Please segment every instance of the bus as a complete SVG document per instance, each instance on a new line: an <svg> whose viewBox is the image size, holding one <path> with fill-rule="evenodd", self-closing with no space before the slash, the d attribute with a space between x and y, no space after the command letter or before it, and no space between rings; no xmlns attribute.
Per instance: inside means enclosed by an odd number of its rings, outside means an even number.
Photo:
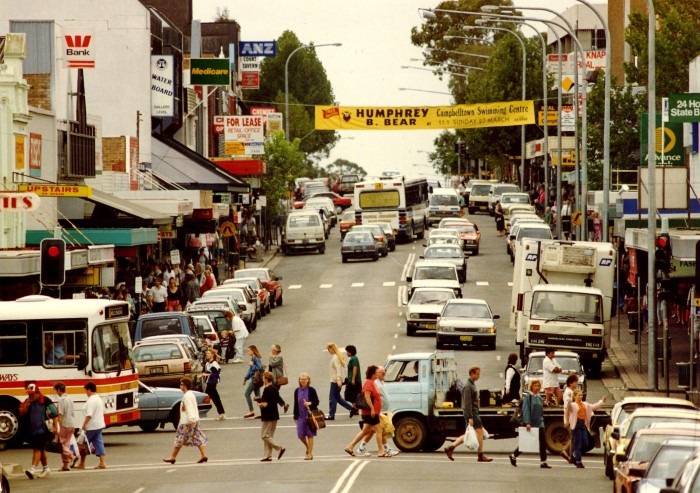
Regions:
<svg viewBox="0 0 700 493"><path fill-rule="evenodd" d="M137 423L140 417L138 406L138 375L133 359L129 329L129 305L125 302L102 299L56 299L41 295L30 295L14 301L0 302L0 447L22 444L26 436L25 424L18 414L19 404L27 398L25 387L27 382L35 382L42 393L57 402L53 385L58 382L66 383L66 392L73 401L78 423L82 422L82 411L87 399L84 388L86 382L93 381L105 405L105 425L109 427Z"/></svg>
<svg viewBox="0 0 700 493"><path fill-rule="evenodd" d="M354 191L354 204L356 212L356 223L361 224L384 222L391 225L398 240L412 242L414 234L421 240L428 227L428 205L429 187L426 178L408 178L401 176L388 176L356 183Z"/></svg>

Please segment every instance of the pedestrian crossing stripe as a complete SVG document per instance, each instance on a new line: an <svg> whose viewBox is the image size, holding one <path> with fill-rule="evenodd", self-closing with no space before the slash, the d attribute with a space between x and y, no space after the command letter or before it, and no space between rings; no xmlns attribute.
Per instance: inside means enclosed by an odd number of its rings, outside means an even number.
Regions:
<svg viewBox="0 0 700 493"><path fill-rule="evenodd" d="M489 282L485 281L477 281L476 284L478 286L488 286L489 284Z"/></svg>
<svg viewBox="0 0 700 493"><path fill-rule="evenodd" d="M352 282L351 287L363 287L364 285L364 283L353 283Z"/></svg>
<svg viewBox="0 0 700 493"><path fill-rule="evenodd" d="M391 287L396 285L396 283L392 281L393 282L383 282L382 286L387 287Z"/></svg>
<svg viewBox="0 0 700 493"><path fill-rule="evenodd" d="M325 289L332 288L333 286L333 284L322 284L318 287L321 289Z"/></svg>
<svg viewBox="0 0 700 493"><path fill-rule="evenodd" d="M292 290L297 289L301 289L302 287L302 285L291 285L287 287L287 289Z"/></svg>

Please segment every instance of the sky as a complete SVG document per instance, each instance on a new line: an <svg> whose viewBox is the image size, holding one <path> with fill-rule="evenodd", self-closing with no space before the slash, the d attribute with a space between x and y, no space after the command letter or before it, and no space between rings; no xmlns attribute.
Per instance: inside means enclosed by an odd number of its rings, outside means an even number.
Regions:
<svg viewBox="0 0 700 493"><path fill-rule="evenodd" d="M341 47L318 47L317 54L326 71L338 104L345 106L450 106L453 102L450 95L425 92L449 93L446 78L442 81L429 71L400 68L404 65L422 67L422 62L411 62L411 58L423 58L421 50L410 42L411 28L423 24L417 8L434 8L438 2L415 0L268 0L255 2L236 0L194 0L194 18L206 22L214 21L217 8L227 7L231 18L241 25L241 41L274 41L286 30L292 30L303 43L342 43ZM327 158L318 162L323 167L338 159L345 159L361 166L371 175L379 175L384 168L397 169L408 175L435 174L428 160L428 153L434 150L433 141L441 131L421 130L367 131L341 131L341 138ZM577 3L573 0L560 0L554 4L548 0L514 0L513 5L527 7L547 7L560 12ZM550 18L551 14L529 11L528 16Z"/></svg>

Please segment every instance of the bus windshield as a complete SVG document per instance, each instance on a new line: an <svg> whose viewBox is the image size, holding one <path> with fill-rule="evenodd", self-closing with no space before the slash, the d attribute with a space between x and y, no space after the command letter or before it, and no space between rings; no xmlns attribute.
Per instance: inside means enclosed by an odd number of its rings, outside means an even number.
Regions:
<svg viewBox="0 0 700 493"><path fill-rule="evenodd" d="M112 372L135 368L133 354L130 348L130 342L128 325L127 321L118 323L108 323L96 327L92 335L92 370L98 372Z"/></svg>

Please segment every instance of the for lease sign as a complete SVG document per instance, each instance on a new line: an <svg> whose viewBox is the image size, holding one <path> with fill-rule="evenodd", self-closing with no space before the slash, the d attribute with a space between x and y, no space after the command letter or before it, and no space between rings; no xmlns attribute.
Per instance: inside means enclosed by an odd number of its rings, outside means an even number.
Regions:
<svg viewBox="0 0 700 493"><path fill-rule="evenodd" d="M264 144L264 117L260 116L237 115L235 116L224 116L224 129L225 141L229 142L240 142L248 144Z"/></svg>

